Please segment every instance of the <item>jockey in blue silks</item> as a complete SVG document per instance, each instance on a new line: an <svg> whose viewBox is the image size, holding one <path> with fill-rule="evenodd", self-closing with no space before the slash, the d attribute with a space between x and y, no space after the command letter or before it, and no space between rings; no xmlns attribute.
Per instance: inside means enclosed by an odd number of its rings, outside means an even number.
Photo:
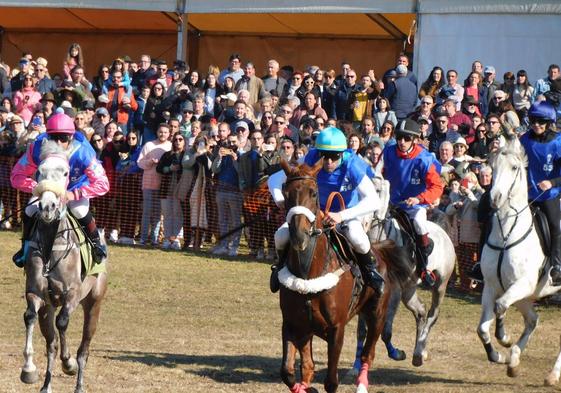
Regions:
<svg viewBox="0 0 561 393"><path fill-rule="evenodd" d="M334 127L328 127L321 131L316 140L315 147L309 151L304 160L309 167L316 164L318 160L323 159L323 165L317 176L320 206L323 211L329 196L332 192L338 192L342 195L346 208L342 211L338 200L334 199L330 211L324 219L327 224L341 224L340 229L348 240L356 253L360 269L366 284L374 289L380 294L383 290L384 280L376 269L375 259L371 252L371 244L361 222L360 217L371 215L380 207L380 200L371 179L372 172L367 163L347 148L347 140L342 131ZM287 246L289 242L289 224L285 222L275 233L275 246L280 259L278 265L272 267L271 290L275 293L279 287L277 274L285 262ZM282 206L284 202L284 197L282 193L282 185L286 179L285 173L281 171L271 176L268 183L270 191L277 205Z"/></svg>
<svg viewBox="0 0 561 393"><path fill-rule="evenodd" d="M551 236L550 255L552 267L550 271L550 275L555 286L561 285L561 214L560 210L561 188L561 134L553 131L552 126L556 121L556 110L549 102L542 101L533 103L528 113L530 128L520 139L528 158L528 177L529 197L530 201L544 212L547 219Z"/></svg>
<svg viewBox="0 0 561 393"><path fill-rule="evenodd" d="M417 246L421 253L421 277L426 285L430 287L434 286L436 279L435 275L427 269L428 259L434 246L433 240L429 238L427 222L427 208L434 203L441 197L444 188L440 175L440 165L435 157L421 145L417 143L421 133L419 124L409 118L400 122L396 130L396 144L385 148L383 153L384 165L384 178L390 182L390 203L403 209L413 221L413 225L417 235Z"/></svg>

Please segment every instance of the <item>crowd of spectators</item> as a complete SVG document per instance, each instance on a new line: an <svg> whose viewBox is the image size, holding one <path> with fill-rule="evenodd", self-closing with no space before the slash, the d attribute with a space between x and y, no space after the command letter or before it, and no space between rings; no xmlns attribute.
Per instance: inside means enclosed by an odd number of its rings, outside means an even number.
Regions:
<svg viewBox="0 0 561 393"><path fill-rule="evenodd" d="M467 291L469 283L466 273L478 256L480 239L477 206L493 175L485 162L489 153L504 143L504 133L524 134L528 126L528 109L535 100L551 100L561 118L561 77L558 64L549 65L546 76L532 83L526 71L506 72L500 82L493 67L474 60L469 76L435 66L426 80L419 84L404 54L399 55L393 68L377 75L373 69L361 74L345 61L338 71L311 65L301 71L269 59L261 77L253 62L232 53L225 68L213 65L204 70L192 69L183 61L168 62L143 55L136 61L127 56L100 65L92 79L85 78L84 55L79 44L72 44L60 66L26 52L15 67L0 63L0 192L3 215L15 215L2 224L6 230L17 224L21 202L27 200L9 186L9 171L30 142L45 130L46 121L58 107L75 120L76 129L87 137L109 177L112 191L92 202L97 220L111 242L157 246L166 249L198 249L208 245L212 254L237 256L241 239L244 235L251 254L260 259L275 258L273 234L283 220L283 213L273 204L265 186L267 176L279 169L280 159L298 162L314 144L315 137L326 126L338 126L348 137L349 148L373 166L377 174L383 170L382 153L384 147L395 143L393 132L398 122L410 117L420 124L425 147L436 155L442 166L441 174L447 186L445 194L432 210L435 219L447 219L459 257L459 285Z"/></svg>

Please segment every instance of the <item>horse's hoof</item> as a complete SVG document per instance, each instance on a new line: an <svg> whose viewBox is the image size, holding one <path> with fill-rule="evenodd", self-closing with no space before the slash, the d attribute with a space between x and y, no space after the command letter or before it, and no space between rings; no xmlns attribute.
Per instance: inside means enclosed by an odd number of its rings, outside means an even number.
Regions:
<svg viewBox="0 0 561 393"><path fill-rule="evenodd" d="M363 384L360 384L357 386L356 393L368 393L368 389Z"/></svg>
<svg viewBox="0 0 561 393"><path fill-rule="evenodd" d="M515 378L519 376L520 370L519 372L519 367L514 367L508 366L507 369L507 373L508 377Z"/></svg>
<svg viewBox="0 0 561 393"><path fill-rule="evenodd" d="M552 386L556 385L559 381L559 376L557 376L555 372L550 372L550 374L545 378L544 383L545 386Z"/></svg>
<svg viewBox="0 0 561 393"><path fill-rule="evenodd" d="M418 367L422 366L424 360L422 355L414 355L412 361L413 366Z"/></svg>
<svg viewBox="0 0 561 393"><path fill-rule="evenodd" d="M20 380L24 383L29 384L33 384L37 382L39 378L39 373L37 369L33 371L26 371L22 370L20 376Z"/></svg>
<svg viewBox="0 0 561 393"><path fill-rule="evenodd" d="M77 362L75 358L72 357L67 360L62 362L62 369L65 374L72 376L76 375L78 370L78 366Z"/></svg>
<svg viewBox="0 0 561 393"><path fill-rule="evenodd" d="M74 393L83 393L86 391L81 387L76 387Z"/></svg>
<svg viewBox="0 0 561 393"><path fill-rule="evenodd" d="M390 358L396 361L402 361L406 359L406 355L405 351L401 350L396 348L396 349L388 353L389 358Z"/></svg>
<svg viewBox="0 0 561 393"><path fill-rule="evenodd" d="M510 348L512 346L513 342L510 336L506 335L504 335L506 336L498 340L499 344L504 347L506 348Z"/></svg>

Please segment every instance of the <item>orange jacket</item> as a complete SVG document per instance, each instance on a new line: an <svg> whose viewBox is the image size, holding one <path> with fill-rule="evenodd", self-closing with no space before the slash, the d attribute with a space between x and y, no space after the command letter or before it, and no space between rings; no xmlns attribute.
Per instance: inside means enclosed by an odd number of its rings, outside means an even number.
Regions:
<svg viewBox="0 0 561 393"><path fill-rule="evenodd" d="M120 124L127 124L129 117L129 111L135 111L138 109L138 105L134 96L131 92L127 92L125 87L121 86L118 88L118 92L117 103L118 101L117 117L115 121ZM107 94L108 100L106 107L112 117L113 117L114 108L113 107L113 101L117 90L113 87L110 87ZM130 107L126 107L123 103L123 99L126 95L130 100Z"/></svg>

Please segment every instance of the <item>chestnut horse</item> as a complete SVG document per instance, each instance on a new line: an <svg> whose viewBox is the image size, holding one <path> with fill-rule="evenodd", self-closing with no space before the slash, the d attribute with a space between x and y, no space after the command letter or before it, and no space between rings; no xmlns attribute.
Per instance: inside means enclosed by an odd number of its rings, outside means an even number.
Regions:
<svg viewBox="0 0 561 393"><path fill-rule="evenodd" d="M409 279L412 267L407 254L391 241L385 241L374 246L373 251L377 257L379 270L386 280L385 291L381 297L377 296L374 290L362 284L360 274L354 274L346 261L341 261L338 256L341 252L330 243L329 235L333 228L323 228L319 203L316 176L322 165L321 159L314 167L303 166L291 167L284 161L280 164L287 176L283 189L290 235L290 244L286 266L279 272L280 290L280 304L283 320L282 332L283 356L281 375L283 381L293 393L302 393L314 391L310 386L314 375L314 365L312 353L312 341L314 334L328 342L328 368L324 386L328 393L336 392L339 383L337 369L344 338L345 326L358 312L366 319L368 329L366 341L361 357L362 367L356 382L358 392L367 392L368 382L368 371L375 356L375 346L383 327L392 287L401 285ZM297 350L301 358L301 382L297 384L294 365Z"/></svg>

